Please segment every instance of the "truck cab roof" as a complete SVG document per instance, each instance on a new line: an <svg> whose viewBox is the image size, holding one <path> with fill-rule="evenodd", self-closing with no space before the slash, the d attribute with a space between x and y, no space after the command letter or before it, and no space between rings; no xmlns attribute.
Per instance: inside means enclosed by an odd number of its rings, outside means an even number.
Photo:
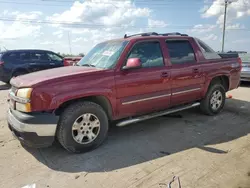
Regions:
<svg viewBox="0 0 250 188"><path fill-rule="evenodd" d="M187 35L188 34L183 34L176 32L171 33L167 33L159 34L155 32L148 32L146 33L141 33L130 35L125 34L123 38L108 40L111 41L127 41L136 40L147 39L151 39L168 38L179 38L181 39L194 38Z"/></svg>

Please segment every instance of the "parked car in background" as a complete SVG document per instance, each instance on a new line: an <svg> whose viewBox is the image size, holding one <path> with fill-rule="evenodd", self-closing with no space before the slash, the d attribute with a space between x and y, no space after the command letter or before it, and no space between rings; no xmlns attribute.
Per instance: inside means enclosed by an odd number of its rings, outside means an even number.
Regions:
<svg viewBox="0 0 250 188"><path fill-rule="evenodd" d="M82 58L83 57L78 56L80 57L64 57L63 62L64 62L64 66L72 66L79 62Z"/></svg>
<svg viewBox="0 0 250 188"><path fill-rule="evenodd" d="M95 46L77 65L42 71L11 79L10 106L8 113L8 120L9 128L18 139L25 144L35 147L50 146L57 137L61 145L69 151L77 153L91 150L99 146L107 136L110 122L115 122L118 127L179 111L199 106L202 112L208 115L216 115L223 109L227 91L237 88L240 82L241 61L237 54L218 54L202 41L184 34L176 33L159 34L155 33L144 33L130 36L125 35L123 39L114 40L103 42Z"/></svg>
<svg viewBox="0 0 250 188"><path fill-rule="evenodd" d="M241 77L241 81L249 81L250 83L250 54L244 53L246 54L239 54L240 59L241 57L242 62L242 66Z"/></svg>
<svg viewBox="0 0 250 188"><path fill-rule="evenodd" d="M8 83L12 77L14 77L32 72L64 66L63 61L63 57L51 51L43 50L30 50L27 49L23 50L10 50L3 52L0 53L0 80L6 83Z"/></svg>

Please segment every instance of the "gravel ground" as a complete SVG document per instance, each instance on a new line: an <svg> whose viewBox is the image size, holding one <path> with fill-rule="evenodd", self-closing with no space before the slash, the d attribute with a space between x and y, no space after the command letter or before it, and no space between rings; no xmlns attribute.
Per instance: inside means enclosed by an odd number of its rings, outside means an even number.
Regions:
<svg viewBox="0 0 250 188"><path fill-rule="evenodd" d="M0 188L20 188L29 184L36 184L37 188L51 187L56 188L74 188L130 188L135 187L150 188L167 187L167 183L175 176L179 176L183 188L199 188L203 187L224 188L250 188L250 164L249 160L250 150L250 84L246 83L236 90L228 92L233 95L233 99L227 100L225 108L221 114L213 117L206 116L200 113L198 108L181 112L174 115L157 118L121 128L115 127L111 128L107 141L100 148L88 153L75 155L68 153L57 144L45 149L35 149L23 147L11 134L7 126L6 119L8 86L0 83L0 131ZM178 187L174 184L172 188Z"/></svg>

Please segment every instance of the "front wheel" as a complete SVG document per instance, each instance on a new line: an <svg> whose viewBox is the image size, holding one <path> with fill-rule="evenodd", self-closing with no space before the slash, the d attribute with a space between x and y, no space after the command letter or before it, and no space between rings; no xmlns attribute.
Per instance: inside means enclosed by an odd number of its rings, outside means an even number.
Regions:
<svg viewBox="0 0 250 188"><path fill-rule="evenodd" d="M226 95L225 89L224 89L223 85L219 84L215 84L211 86L210 86L205 97L201 102L201 109L205 114L210 115L215 115L219 113L223 108L225 103Z"/></svg>
<svg viewBox="0 0 250 188"><path fill-rule="evenodd" d="M107 115L100 105L92 102L79 102L69 106L61 115L58 126L57 137L62 146L66 149L71 152L77 153L86 152L91 150L99 146L104 141L107 136L108 126L109 128Z"/></svg>

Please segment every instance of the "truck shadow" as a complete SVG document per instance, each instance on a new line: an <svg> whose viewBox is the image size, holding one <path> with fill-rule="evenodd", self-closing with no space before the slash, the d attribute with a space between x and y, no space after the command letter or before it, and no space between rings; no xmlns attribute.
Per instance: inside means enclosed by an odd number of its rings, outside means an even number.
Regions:
<svg viewBox="0 0 250 188"><path fill-rule="evenodd" d="M216 116L206 116L201 114L198 109L194 109L185 111L172 115L158 118L120 128L116 127L112 127L107 141L101 146L94 151L83 154L70 154L57 144L49 148L41 149L34 149L26 148L36 159L53 170L68 172L99 172L110 171L135 165L163 157L171 157L169 155L189 149L194 148L198 148L210 152L222 155L227 154L228 150L218 150L211 145L227 142L244 136L250 133L250 102L232 99L227 101L223 112Z"/></svg>

